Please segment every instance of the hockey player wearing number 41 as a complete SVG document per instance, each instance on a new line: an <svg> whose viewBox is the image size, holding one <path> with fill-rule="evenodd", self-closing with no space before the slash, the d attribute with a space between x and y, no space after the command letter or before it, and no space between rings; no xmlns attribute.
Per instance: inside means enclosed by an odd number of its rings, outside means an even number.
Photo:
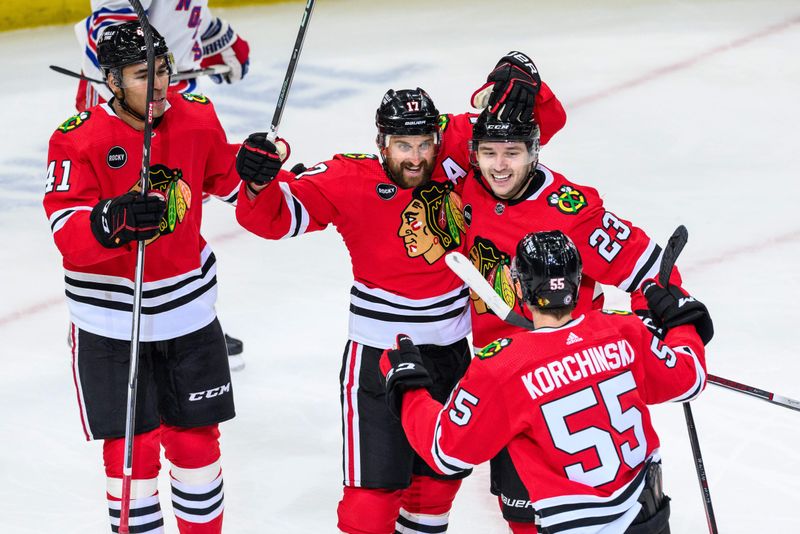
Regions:
<svg viewBox="0 0 800 534"><path fill-rule="evenodd" d="M646 405L671 401L684 402L697 397L706 384L705 346L714 331L706 307L692 298L686 306L685 292L677 286L662 287L652 280L645 281L639 300L644 301L657 323L670 326L663 342L633 314L595 310L573 317L581 275L581 256L572 242L558 230L529 234L519 242L513 262L514 291L530 311L535 329L495 340L479 352L443 407L426 391L432 381L410 337L398 335L396 349L385 351L380 366L385 375L389 408L400 418L412 447L439 473L456 473L486 461L507 448L537 512L541 534L578 530L584 534L669 534L669 500L662 490L659 442Z"/></svg>
<svg viewBox="0 0 800 534"><path fill-rule="evenodd" d="M202 192L209 192L235 204L240 182L235 166L236 145L229 144L210 101L200 96L168 94L171 67L169 49L154 28L153 132L147 196L139 194L148 78L144 34L136 21L107 28L98 42L98 58L114 96L111 102L90 108L64 122L50 137L48 179L43 203L54 240L63 257L67 302L70 310L73 372L82 426L87 440L102 440L108 511L112 531L119 530L134 284L138 241L146 241L141 306L139 361L129 527L138 534L164 532L157 485L162 447L169 462L173 507L181 534L218 534L222 528L224 501L218 424L235 416L225 339L216 316L216 257L201 235Z"/></svg>
<svg viewBox="0 0 800 534"><path fill-rule="evenodd" d="M458 191L469 168L468 141L471 137L474 114L439 114L428 94L420 88L386 92L376 113L378 156L367 154L339 154L297 176L278 176L282 160L281 150L263 134L251 134L237 156L237 167L244 182L237 207L237 219L245 228L267 239L291 238L335 224L351 256L353 273L348 340L342 358L341 383L344 489L338 509L338 529L351 534L390 534L394 532L446 532L451 503L466 472L447 477L435 473L411 450L399 422L390 416L383 398L385 391L378 372L378 361L384 349L391 346L398 330L413 334L434 376L433 395L443 401L467 367L471 355L466 338L469 332L467 287L446 266L443 255L450 250L461 250L464 244L464 223ZM503 56L474 100L480 105L487 105L503 116L539 118L545 140L560 129L566 120L563 108L532 66L517 67L518 54Z"/></svg>

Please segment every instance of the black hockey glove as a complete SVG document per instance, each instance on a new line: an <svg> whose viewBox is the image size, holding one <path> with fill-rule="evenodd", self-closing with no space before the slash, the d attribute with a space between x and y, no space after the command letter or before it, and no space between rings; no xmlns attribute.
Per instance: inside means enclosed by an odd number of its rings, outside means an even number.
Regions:
<svg viewBox="0 0 800 534"><path fill-rule="evenodd" d="M407 390L432 386L433 382L426 368L424 367L419 350L414 344L410 337L404 334L398 334L396 344L397 348L384 351L380 363L380 367L385 376L386 382L386 400L389 411L397 418L401 418L402 400L403 395Z"/></svg>
<svg viewBox="0 0 800 534"><path fill-rule="evenodd" d="M90 218L92 232L99 243L106 248L116 248L124 245L132 241L149 240L159 235L159 226L166 209L166 203L162 194L154 191L149 192L147 196L142 197L139 192L132 191L120 196L102 200L93 208Z"/></svg>
<svg viewBox="0 0 800 534"><path fill-rule="evenodd" d="M664 288L651 279L644 282L642 286L642 292L646 299L655 326L669 330L680 325L689 324L694 325L699 336L705 345L713 338L714 331L713 324L706 306L686 293L678 286L671 284Z"/></svg>
<svg viewBox="0 0 800 534"><path fill-rule="evenodd" d="M284 140L279 138L273 143L267 139L267 132L252 133L241 146L236 158L236 169L241 179L248 183L260 186L267 185L277 176L283 162L287 159L290 152L288 144Z"/></svg>
<svg viewBox="0 0 800 534"><path fill-rule="evenodd" d="M532 121L535 99L541 87L541 79L537 69L532 60L526 55L520 52L512 51L500 59L495 68L489 75L486 83L472 95L472 106L479 109L488 107L490 113L496 114L499 119L503 121L509 120L523 122Z"/></svg>

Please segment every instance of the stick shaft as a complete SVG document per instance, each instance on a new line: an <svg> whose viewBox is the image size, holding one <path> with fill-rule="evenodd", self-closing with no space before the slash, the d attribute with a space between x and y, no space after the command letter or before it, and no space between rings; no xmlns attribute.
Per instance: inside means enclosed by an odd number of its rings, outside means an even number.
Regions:
<svg viewBox="0 0 800 534"><path fill-rule="evenodd" d="M277 132L285 106L288 95L296 69L313 9L315 0L307 0L306 6L303 15L287 70L280 92L268 135L268 139L274 141L277 136Z"/></svg>

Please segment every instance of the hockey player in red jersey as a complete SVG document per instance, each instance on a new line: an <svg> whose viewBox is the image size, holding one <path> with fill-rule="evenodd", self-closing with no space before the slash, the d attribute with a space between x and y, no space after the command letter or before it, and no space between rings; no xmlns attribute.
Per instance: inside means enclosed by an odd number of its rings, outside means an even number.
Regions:
<svg viewBox="0 0 800 534"><path fill-rule="evenodd" d="M211 103L201 96L168 94L170 63L166 41L155 32L154 122L148 196L139 195L147 72L143 32L135 21L107 29L98 44L98 57L114 96L110 102L79 113L59 126L50 139L44 206L55 242L63 257L67 300L70 312L74 379L85 438L102 439L110 520L113 532L119 525L122 469L137 241L147 240L141 307L139 366L130 515L131 532L164 532L157 488L161 446L169 462L173 504L180 533L205 534L221 533L224 496L221 472L218 423L235 417L225 341L214 311L217 290L215 256L200 234L203 192L209 192L235 203L240 183L235 167L236 145L229 145Z"/></svg>
<svg viewBox="0 0 800 534"><path fill-rule="evenodd" d="M669 501L661 486L659 442L646 405L670 401L685 402L698 396L706 381L704 346L714 332L707 308L673 284L664 289L651 279L644 283L644 298L656 321L669 326L663 342L632 313L595 310L573 316L579 297L581 258L576 246L559 230L526 235L518 244L513 268L515 291L529 309L536 329L497 339L482 349L443 406L425 390L433 383L418 349L407 335L398 336L396 349L386 351L380 365L386 377L388 407L400 417L411 445L438 473L455 474L492 458L503 448L507 448L536 510L542 534L578 529L584 534L669 534Z"/></svg>
<svg viewBox="0 0 800 534"><path fill-rule="evenodd" d="M235 32L227 21L213 15L209 9L207 0L141 0L142 5L152 25L161 31L174 58L174 68L180 72L221 64L231 67L229 75L212 75L212 81L232 83L240 80L246 75L249 65L249 44ZM91 0L92 14L75 25L75 32L83 52L82 71L87 77L105 80L97 55L97 44L103 32L110 26L138 20L128 0ZM76 107L79 112L98 104L108 101L112 95L110 87L81 80L76 97ZM197 83L195 79L172 82L169 92L191 93L196 91Z"/></svg>
<svg viewBox="0 0 800 534"><path fill-rule="evenodd" d="M559 229L572 239L585 260L577 314L602 306L602 294L599 283L613 285L632 293L647 278L656 275L662 249L639 228L608 210L595 189L574 183L539 162L539 128L535 121L504 120L488 108L481 114L474 125L470 154L474 169L466 180L463 192L466 225L468 255L475 266L511 308L530 318L529 312L513 289L510 266L513 248L521 237L531 231ZM506 450L492 461L491 491L498 497L504 515L515 533L532 532L534 516L525 490L509 461ZM496 338L509 336L520 329L506 323L493 314L476 295L471 294L473 345L480 349ZM672 280L678 285L681 279L675 270Z"/></svg>
<svg viewBox="0 0 800 534"><path fill-rule="evenodd" d="M152 25L160 30L172 55L173 69L181 72L222 64L229 66L231 70L227 75L212 75L211 79L216 83L240 81L249 70L249 44L235 32L227 21L213 15L208 6L208 0L142 0L142 4ZM82 51L82 73L90 78L106 80L97 58L97 44L103 31L114 25L137 20L137 16L128 0L91 0L92 14L76 24L74 29ZM80 80L76 97L76 109L80 113L92 106L108 101L113 96L108 86ZM241 370L245 366L242 341L225 333L231 371ZM196 78L179 81L171 80L169 91L186 94L196 92L198 86ZM203 202L212 196L203 192Z"/></svg>
<svg viewBox="0 0 800 534"><path fill-rule="evenodd" d="M295 179L275 178L281 163L277 148L262 134L253 134L241 148L236 165L244 181L236 215L243 227L267 239L284 239L334 225L343 237L351 258L354 278L351 296L349 331L340 374L342 407L344 491L338 510L338 529L352 534L386 534L394 532L446 532L451 503L464 474L441 478L414 455L398 422L390 416L383 401L385 390L377 372L380 353L393 344L396 331L412 331L434 376L433 395L443 401L468 364L471 355L466 339L470 327L467 308L468 290L444 264L444 253L463 248L465 225L458 191L469 168L467 144L471 136L473 115L440 115L429 95L419 88L386 92L376 115L379 156L364 154L340 154L305 171ZM495 104L510 112L537 113L546 136L555 133L566 122L562 106L546 86L527 92L507 91L509 82L497 78L492 87L500 96Z"/></svg>

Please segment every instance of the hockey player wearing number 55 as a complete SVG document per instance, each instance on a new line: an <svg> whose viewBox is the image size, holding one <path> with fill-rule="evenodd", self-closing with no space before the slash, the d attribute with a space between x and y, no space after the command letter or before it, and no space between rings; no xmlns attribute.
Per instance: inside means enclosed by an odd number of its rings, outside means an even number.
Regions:
<svg viewBox="0 0 800 534"><path fill-rule="evenodd" d="M480 351L444 406L425 390L432 382L417 348L408 336L398 335L397 348L383 353L380 370L385 373L389 408L400 418L412 447L439 473L454 474L486 461L507 448L537 512L541 534L579 531L583 534L669 534L669 500L662 490L659 442L646 405L671 401L682 402L695 398L705 387L706 373L703 338L713 329L706 307L691 297L686 307L687 294L677 286L662 287L652 280L644 282L643 297L656 320L668 319L670 329L662 342L634 314L595 310L573 317L581 276L581 256L572 242L558 230L528 234L517 244L513 270L515 291L531 312L535 329L495 340Z"/></svg>
<svg viewBox="0 0 800 534"><path fill-rule="evenodd" d="M141 308L141 327L130 515L131 533L161 533L164 529L157 488L161 446L169 463L173 506L181 534L215 534L221 532L224 506L218 423L234 418L234 405L224 337L216 317L216 258L200 233L203 191L235 203L240 182L235 166L236 145L229 145L211 103L203 96L167 94L171 69L169 51L163 38L155 31L154 121L148 194L144 198L139 194L147 81L146 48L139 22L129 22L106 29L98 44L98 59L114 96L110 102L87 109L60 125L50 138L48 178L43 202L55 243L62 255L71 325L72 367L82 425L86 440L102 440L111 528L116 532L119 522L137 240L146 241Z"/></svg>
<svg viewBox="0 0 800 534"><path fill-rule="evenodd" d="M341 153L293 178L277 177L281 158L278 148L262 134L250 135L237 156L237 166L244 181L236 217L245 228L267 239L291 238L335 224L351 256L354 280L351 295L349 332L340 372L343 440L343 496L338 508L338 529L351 534L373 534L446 532L451 504L465 472L445 477L434 472L414 454L398 421L391 417L383 398L386 393L377 370L382 350L392 345L397 331L411 331L434 378L433 395L442 401L465 371L471 356L466 337L469 332L468 290L447 267L442 256L448 251L463 249L465 225L458 191L469 167L467 144L472 132L472 114L439 114L428 94L420 89L388 90L376 113L378 155ZM494 80L480 91L502 113L531 116L535 112L547 137L559 130L566 120L563 108L547 87L528 83L526 92L508 76ZM503 73L512 69L504 56L500 61Z"/></svg>

